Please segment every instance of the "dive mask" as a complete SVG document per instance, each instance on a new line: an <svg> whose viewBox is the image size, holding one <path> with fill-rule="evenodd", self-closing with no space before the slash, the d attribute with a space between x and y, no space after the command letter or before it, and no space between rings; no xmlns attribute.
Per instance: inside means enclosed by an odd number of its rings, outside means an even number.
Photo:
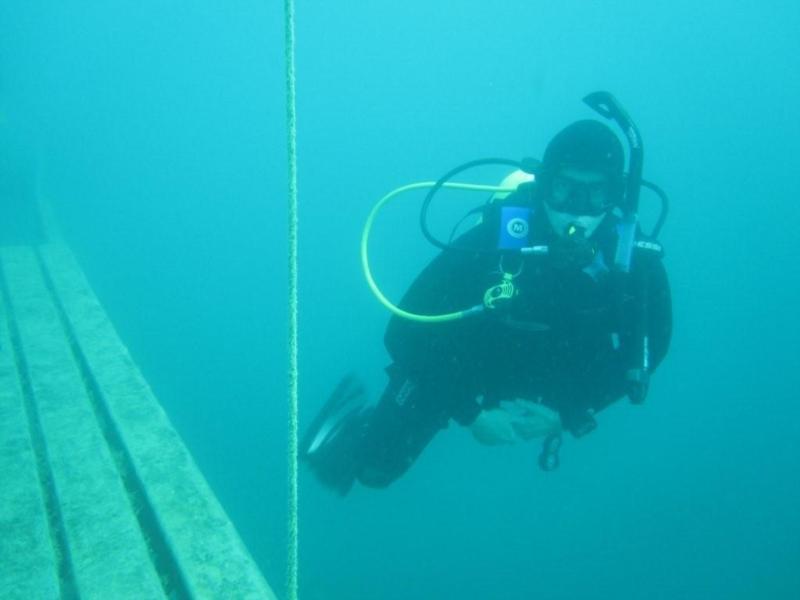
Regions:
<svg viewBox="0 0 800 600"><path fill-rule="evenodd" d="M609 210L614 204L614 198L613 187L607 177L599 174L591 176L576 177L564 172L559 172L553 178L550 184L550 189L545 201L555 211L578 215L598 216Z"/></svg>

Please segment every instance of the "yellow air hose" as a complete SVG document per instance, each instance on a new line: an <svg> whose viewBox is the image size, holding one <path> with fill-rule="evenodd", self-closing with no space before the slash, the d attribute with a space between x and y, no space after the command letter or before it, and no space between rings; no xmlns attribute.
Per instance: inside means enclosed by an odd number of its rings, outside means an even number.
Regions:
<svg viewBox="0 0 800 600"><path fill-rule="evenodd" d="M393 303L382 293L373 276L369 265L368 250L369 236L376 216L387 203L401 194L407 192L420 189L428 189L435 186L436 182L428 181L415 183L403 186L394 190L383 197L377 202L369 214L362 232L360 249L362 268L368 285L378 301L394 314L400 317L418 322L439 323L459 319L475 314L484 310L484 304L477 305L460 311L437 315L426 315L413 313L402 309ZM516 190L516 187L460 183L444 183L442 187L453 189L481 192L510 193Z"/></svg>

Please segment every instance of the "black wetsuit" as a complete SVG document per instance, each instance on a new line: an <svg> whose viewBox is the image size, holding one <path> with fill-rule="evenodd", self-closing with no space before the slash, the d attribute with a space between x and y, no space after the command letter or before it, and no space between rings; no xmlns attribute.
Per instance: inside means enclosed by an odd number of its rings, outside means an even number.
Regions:
<svg viewBox="0 0 800 600"><path fill-rule="evenodd" d="M463 425L472 423L482 408L492 407L504 399L521 398L539 401L559 412L565 428L579 435L588 417L626 395L626 372L636 365L640 336L637 332L645 326L649 343L651 373L666 355L671 335L671 301L667 277L659 256L643 249L634 251L631 272L621 285L612 266L617 240L615 216L609 215L590 238L597 244L594 261L587 267L556 265L558 241L541 206L532 217L530 242L550 245L551 256L505 256L502 270L519 273L512 281L519 291L506 308L446 323L424 324L392 316L384 340L393 362L387 369L391 381L365 426L359 480L370 487L384 487L403 474L440 428L446 427L450 418ZM446 249L420 273L400 303L406 311L428 314L441 314L480 305L487 289L501 281L499 253ZM457 243L464 248L495 248L497 223L488 216L482 224L467 232ZM507 204L524 202L517 194L506 199ZM646 289L646 302L639 296Z"/></svg>

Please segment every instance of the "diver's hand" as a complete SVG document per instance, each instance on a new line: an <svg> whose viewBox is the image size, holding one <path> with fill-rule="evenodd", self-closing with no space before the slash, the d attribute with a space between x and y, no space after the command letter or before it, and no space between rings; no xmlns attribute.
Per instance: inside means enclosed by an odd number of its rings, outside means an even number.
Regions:
<svg viewBox="0 0 800 600"><path fill-rule="evenodd" d="M512 424L511 416L500 408L495 409L482 410L470 427L472 433L476 440L482 444L491 445L513 444L518 440Z"/></svg>
<svg viewBox="0 0 800 600"><path fill-rule="evenodd" d="M470 427L473 435L479 442L488 445L512 444L521 441L527 441L545 436L561 430L561 422L559 414L542 404L519 398L501 401L499 407L481 411L476 419Z"/></svg>

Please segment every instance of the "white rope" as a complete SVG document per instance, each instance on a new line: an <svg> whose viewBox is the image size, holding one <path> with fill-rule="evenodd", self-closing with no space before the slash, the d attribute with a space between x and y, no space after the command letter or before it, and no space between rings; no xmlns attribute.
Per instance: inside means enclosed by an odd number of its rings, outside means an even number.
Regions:
<svg viewBox="0 0 800 600"><path fill-rule="evenodd" d="M298 226L296 127L295 46L294 0L285 0L285 39L287 131L289 188L288 205L288 255L289 259L288 270L289 275L288 284L288 416L288 498L287 599L297 600L298 594L298 237L297 232Z"/></svg>

